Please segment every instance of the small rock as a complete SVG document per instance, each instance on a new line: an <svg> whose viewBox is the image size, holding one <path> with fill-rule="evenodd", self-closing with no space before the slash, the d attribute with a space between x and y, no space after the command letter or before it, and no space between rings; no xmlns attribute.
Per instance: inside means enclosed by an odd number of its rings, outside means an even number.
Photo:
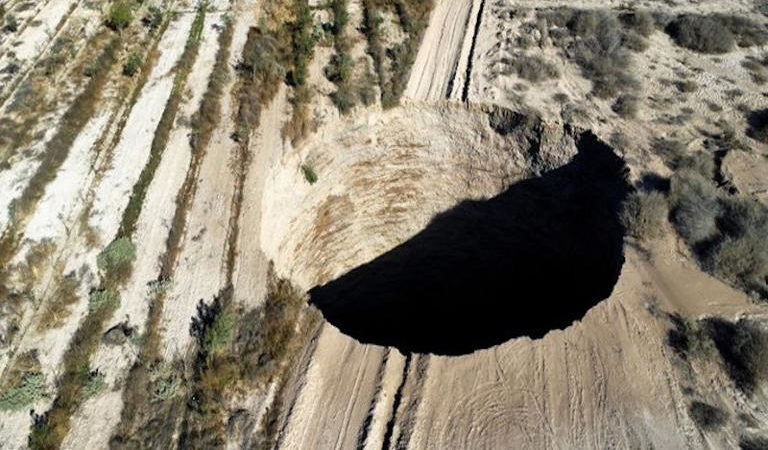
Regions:
<svg viewBox="0 0 768 450"><path fill-rule="evenodd" d="M104 344L117 346L122 345L133 335L134 329L125 323L121 323L109 329L103 336L102 340Z"/></svg>

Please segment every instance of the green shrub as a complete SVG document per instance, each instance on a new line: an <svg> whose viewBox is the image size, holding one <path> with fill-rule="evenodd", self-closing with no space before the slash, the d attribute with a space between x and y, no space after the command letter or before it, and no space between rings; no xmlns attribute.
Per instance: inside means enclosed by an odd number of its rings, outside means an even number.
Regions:
<svg viewBox="0 0 768 450"><path fill-rule="evenodd" d="M107 306L113 309L120 305L120 297L118 293L110 290L97 290L92 292L89 298L89 312L93 313L97 311L102 307Z"/></svg>
<svg viewBox="0 0 768 450"><path fill-rule="evenodd" d="M206 329L203 340L203 349L209 357L213 357L227 348L231 342L233 337L234 317L230 311L225 310L216 316L211 326Z"/></svg>
<svg viewBox="0 0 768 450"><path fill-rule="evenodd" d="M312 166L307 164L303 164L301 167L302 171L307 182L311 185L317 182L318 181L318 177Z"/></svg>
<svg viewBox="0 0 768 450"><path fill-rule="evenodd" d="M151 403L156 403L163 402L176 396L181 386L181 380L171 366L165 363L161 363L151 369L150 376Z"/></svg>
<svg viewBox="0 0 768 450"><path fill-rule="evenodd" d="M88 380L83 388L83 395L85 399L89 398L94 397L98 395L103 391L106 386L105 381L105 376L98 371L91 371L88 376Z"/></svg>
<svg viewBox="0 0 768 450"><path fill-rule="evenodd" d="M0 411L19 411L23 410L34 403L48 396L45 384L45 376L41 373L28 373L22 379L20 384L8 390L0 396Z"/></svg>
<svg viewBox="0 0 768 450"><path fill-rule="evenodd" d="M128 26L133 19L133 16L131 8L127 2L120 1L114 4L113 4L109 11L108 24L114 31L119 31Z"/></svg>
<svg viewBox="0 0 768 450"><path fill-rule="evenodd" d="M701 429L707 431L714 431L720 429L728 421L728 414L721 409L703 402L697 401L693 401L688 409L689 415L696 425Z"/></svg>
<svg viewBox="0 0 768 450"><path fill-rule="evenodd" d="M636 192L631 194L624 203L621 218L624 225L630 235L642 240L657 238L663 233L663 226L666 220L668 213L668 208L666 199L663 194L654 191L649 193L641 192Z"/></svg>
<svg viewBox="0 0 768 450"><path fill-rule="evenodd" d="M158 7L153 5L148 8L148 13L142 21L143 24L153 32L159 28L162 23L164 18L164 14L162 9Z"/></svg>
<svg viewBox="0 0 768 450"><path fill-rule="evenodd" d="M131 77L137 73L141 69L142 63L141 57L137 53L132 53L129 57L123 68L123 74L126 76Z"/></svg>
<svg viewBox="0 0 768 450"><path fill-rule="evenodd" d="M97 264L100 269L107 274L119 274L129 272L136 255L136 248L129 238L122 237L115 240L106 247L97 257Z"/></svg>

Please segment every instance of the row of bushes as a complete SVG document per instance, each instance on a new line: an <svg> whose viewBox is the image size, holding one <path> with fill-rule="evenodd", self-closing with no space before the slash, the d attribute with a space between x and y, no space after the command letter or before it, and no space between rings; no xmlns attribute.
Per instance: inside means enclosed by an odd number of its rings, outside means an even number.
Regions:
<svg viewBox="0 0 768 450"><path fill-rule="evenodd" d="M364 17L363 30L368 41L368 52L373 59L381 94L381 103L384 108L390 108L397 105L407 83L411 67L414 61L433 6L433 0L363 0L363 7ZM404 41L386 49L382 30L383 12L394 12L397 16L400 27L407 36Z"/></svg>
<svg viewBox="0 0 768 450"><path fill-rule="evenodd" d="M759 324L751 320L743 319L733 322L718 318L708 318L697 320L686 320L677 315L670 316L673 326L667 333L667 343L681 358L689 360L698 358L703 361L711 360L713 356L718 357L725 369L728 376L737 388L748 395L754 394L758 386L768 381L768 332Z"/></svg>
<svg viewBox="0 0 768 450"><path fill-rule="evenodd" d="M641 239L653 238L657 236L668 216L676 230L693 251L703 269L763 300L768 300L768 242L765 238L768 234L768 207L757 200L719 191L714 184L715 166L712 156L702 152L689 156L681 156L682 150L677 148L673 152L677 154L670 164L675 168L667 198L658 192L645 193L639 192L631 195L625 203L623 214L623 221L629 233Z"/></svg>
<svg viewBox="0 0 768 450"><path fill-rule="evenodd" d="M123 394L124 407L118 427L110 442L110 446L115 449L162 448L174 446L175 427L168 427L169 423L178 423L178 418L184 414L186 409L183 399L184 386L193 386L188 380L184 362L180 360L171 363L164 361L159 352L161 336L160 322L166 293L159 291L153 293L139 359L130 370ZM247 149L251 131L258 125L262 109L277 93L280 83L286 79L288 64L287 27L263 21L258 26L250 29L237 68L237 81L235 92L237 107L233 137L243 149ZM165 253L162 257L158 285L163 285L173 277L186 224L188 211L195 194L199 170L206 147L207 132L198 131L191 140L195 149L186 178L177 196L176 210L170 229ZM218 108L216 92L221 89L228 51L222 44L219 50L215 72L222 68L221 77L215 76L211 80L205 97L209 98L208 105L202 104L199 120L203 121ZM210 350L220 348L221 340L210 333L206 347ZM214 328L223 332L227 325L223 320ZM263 6L268 12L274 4L268 3ZM265 17L275 17L273 13Z"/></svg>
<svg viewBox="0 0 768 450"><path fill-rule="evenodd" d="M333 18L333 24L331 28L335 53L325 68L325 77L335 84L338 89L330 97L342 115L348 113L356 104L361 103L367 106L375 102L375 93L374 86L376 82L369 70L366 59L355 62L350 54L351 48L350 38L346 31L347 25L349 21L348 6L347 0L332 0L331 7ZM358 65L366 66L362 75L355 76L355 70Z"/></svg>
<svg viewBox="0 0 768 450"><path fill-rule="evenodd" d="M104 386L103 376L96 370L90 370L90 357L100 344L104 323L111 318L120 305L119 289L129 279L136 256L136 249L131 237L143 203L143 199L165 145L178 105L173 103L173 93L166 107L152 145L150 158L135 185L128 207L124 212L118 237L99 254L97 261L101 274L101 286L90 294L89 311L77 330L64 357L64 371L59 381L59 390L51 408L47 413L36 418L28 445L33 449L52 449L59 448L69 430L71 414L78 409L83 401L101 391ZM180 88L194 61L205 17L204 5L198 12L179 63L176 88Z"/></svg>
<svg viewBox="0 0 768 450"><path fill-rule="evenodd" d="M227 422L227 401L229 396L242 390L263 389L277 377L289 368L289 356L301 348L305 336L313 329L318 316L313 310L307 310L304 295L287 280L277 278L271 272L268 277L268 293L263 306L247 311L235 310L231 288L224 291L209 304L200 302L197 315L190 326L190 332L197 342L198 354L196 359L194 380L189 390L190 407L182 426L180 445L185 448L211 448L223 445L226 441L226 432L223 425Z"/></svg>

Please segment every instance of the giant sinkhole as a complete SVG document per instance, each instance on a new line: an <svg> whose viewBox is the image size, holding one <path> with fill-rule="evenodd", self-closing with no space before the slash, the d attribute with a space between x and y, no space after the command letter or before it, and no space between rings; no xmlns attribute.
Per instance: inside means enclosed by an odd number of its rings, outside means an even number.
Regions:
<svg viewBox="0 0 768 450"><path fill-rule="evenodd" d="M618 210L628 190L625 162L593 134L496 107L445 105L412 105L373 114L320 132L316 141L276 163L265 187L262 236L268 256L275 261L276 269L309 290L309 300L331 325L362 343L397 347L400 351L458 355L493 346L518 337L540 338L551 330L566 328L611 294L623 264L623 233ZM311 164L320 179L312 186L303 178L301 167Z"/></svg>

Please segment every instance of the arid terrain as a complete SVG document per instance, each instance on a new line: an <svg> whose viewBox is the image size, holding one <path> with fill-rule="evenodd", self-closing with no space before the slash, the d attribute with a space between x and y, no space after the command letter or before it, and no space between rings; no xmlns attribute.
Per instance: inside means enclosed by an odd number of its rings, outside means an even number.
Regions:
<svg viewBox="0 0 768 450"><path fill-rule="evenodd" d="M768 449L768 1L754 0L0 0L0 449L703 449Z"/></svg>

